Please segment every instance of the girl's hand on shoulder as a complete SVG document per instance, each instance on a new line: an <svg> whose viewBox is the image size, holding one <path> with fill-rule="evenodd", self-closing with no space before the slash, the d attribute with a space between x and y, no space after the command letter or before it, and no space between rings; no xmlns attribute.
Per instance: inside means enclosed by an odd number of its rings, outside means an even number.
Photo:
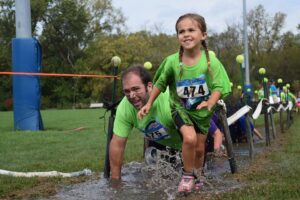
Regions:
<svg viewBox="0 0 300 200"><path fill-rule="evenodd" d="M151 109L151 105L149 105L148 103L142 107L138 112L137 115L138 119L142 119L144 116L148 114L150 109Z"/></svg>
<svg viewBox="0 0 300 200"><path fill-rule="evenodd" d="M203 108L207 108L209 112L210 110L211 112L211 110L214 105L215 104L211 103L208 99L208 101L203 101L195 108L198 110L199 110Z"/></svg>
<svg viewBox="0 0 300 200"><path fill-rule="evenodd" d="M222 94L218 91L214 91L214 93L213 91L210 97L207 101L203 101L195 108L199 110L206 107L208 111L211 111L213 107L219 99L221 95Z"/></svg>

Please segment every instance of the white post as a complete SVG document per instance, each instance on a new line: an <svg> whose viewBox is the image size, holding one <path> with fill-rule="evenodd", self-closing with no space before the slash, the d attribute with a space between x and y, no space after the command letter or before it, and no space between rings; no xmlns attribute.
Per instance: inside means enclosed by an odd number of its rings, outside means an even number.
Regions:
<svg viewBox="0 0 300 200"><path fill-rule="evenodd" d="M16 38L30 38L32 37L31 30L31 15L30 4L30 0L15 0L15 5L16 27Z"/></svg>

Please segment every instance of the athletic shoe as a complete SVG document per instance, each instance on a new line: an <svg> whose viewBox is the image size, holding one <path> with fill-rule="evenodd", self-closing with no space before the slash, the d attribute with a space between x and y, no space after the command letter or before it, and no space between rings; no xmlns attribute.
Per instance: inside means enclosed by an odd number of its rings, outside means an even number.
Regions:
<svg viewBox="0 0 300 200"><path fill-rule="evenodd" d="M194 178L195 180L194 176L190 175L183 175L179 184L178 188L178 192L191 192L194 188L195 183L194 182Z"/></svg>
<svg viewBox="0 0 300 200"><path fill-rule="evenodd" d="M200 178L199 178L195 181L195 185L194 189L196 190L200 190L204 185L203 180L202 182Z"/></svg>

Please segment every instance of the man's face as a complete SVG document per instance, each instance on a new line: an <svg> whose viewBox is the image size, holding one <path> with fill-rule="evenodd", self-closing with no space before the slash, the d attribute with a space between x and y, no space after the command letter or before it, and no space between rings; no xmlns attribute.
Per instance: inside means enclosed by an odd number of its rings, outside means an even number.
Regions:
<svg viewBox="0 0 300 200"><path fill-rule="evenodd" d="M142 82L141 78L137 75L133 73L128 73L123 79L122 83L123 85L123 92L124 94L132 105L137 109L139 109L143 107L147 102L149 98L149 94L147 89L143 83Z"/></svg>

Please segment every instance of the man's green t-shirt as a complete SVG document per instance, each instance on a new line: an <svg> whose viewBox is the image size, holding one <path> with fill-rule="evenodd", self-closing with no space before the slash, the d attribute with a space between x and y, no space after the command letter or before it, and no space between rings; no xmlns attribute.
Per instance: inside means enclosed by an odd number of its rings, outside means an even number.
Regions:
<svg viewBox="0 0 300 200"><path fill-rule="evenodd" d="M211 53L209 54L210 60L210 72L208 69L208 63L205 55L205 51L202 50L200 59L194 66L187 66L184 64L180 68L179 56L178 52L169 56L164 60L155 74L154 81L155 86L163 93L169 85L170 93L170 99L171 109L173 113L180 112L180 116L189 124L190 123L189 118L199 127L204 134L207 134L210 121L213 111L209 111L205 108L200 110L196 110L195 107L202 101L208 100L211 93L218 90L221 94L221 98L227 96L231 91L230 81L224 68L220 61Z"/></svg>
<svg viewBox="0 0 300 200"><path fill-rule="evenodd" d="M151 109L149 113L140 120L137 118L137 114L138 110L130 103L126 97L124 97L118 106L115 119L113 133L121 137L126 138L131 134L133 128L137 128L141 132L145 138L156 142L165 146L168 146L175 149L181 149L182 144L180 134L175 125L173 121L171 116L171 112L169 102L169 92L167 91L158 96L156 100L153 104Z"/></svg>

